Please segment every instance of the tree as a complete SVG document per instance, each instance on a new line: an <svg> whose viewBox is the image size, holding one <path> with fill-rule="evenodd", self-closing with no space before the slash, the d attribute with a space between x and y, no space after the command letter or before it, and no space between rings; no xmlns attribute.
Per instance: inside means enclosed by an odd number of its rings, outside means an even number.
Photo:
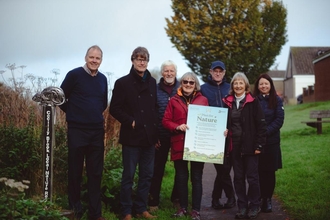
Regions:
<svg viewBox="0 0 330 220"><path fill-rule="evenodd" d="M180 0L172 0L172 9L175 15L170 18L166 18L167 25L166 32L173 44L188 62L188 67L205 81L209 74L210 65L212 61L219 60L223 61L226 65L226 73L227 77L232 77L235 72L244 72L252 83L260 73L267 72L274 62L276 57L287 40L286 29L286 21L287 11L283 6L282 2L267 0L188 0L184 1Z"/></svg>

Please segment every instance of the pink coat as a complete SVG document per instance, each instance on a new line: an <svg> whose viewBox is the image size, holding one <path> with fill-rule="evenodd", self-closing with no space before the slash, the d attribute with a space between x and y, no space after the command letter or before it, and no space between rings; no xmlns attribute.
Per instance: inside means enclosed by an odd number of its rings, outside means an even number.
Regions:
<svg viewBox="0 0 330 220"><path fill-rule="evenodd" d="M181 94L179 90L178 92L179 93L172 97L169 102L165 111L162 121L163 126L171 132L171 160L179 160L183 158L184 144L185 136L185 132L175 130L180 124L186 124L187 122L188 105L180 98ZM208 106L208 102L207 98L203 96L200 92L197 92L192 99L190 103L191 104L201 105Z"/></svg>

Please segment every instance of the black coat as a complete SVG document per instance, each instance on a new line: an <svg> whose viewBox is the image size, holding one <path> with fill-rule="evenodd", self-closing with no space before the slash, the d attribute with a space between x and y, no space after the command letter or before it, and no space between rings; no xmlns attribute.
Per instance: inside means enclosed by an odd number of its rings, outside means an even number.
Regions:
<svg viewBox="0 0 330 220"><path fill-rule="evenodd" d="M111 115L121 123L119 141L122 145L137 146L150 146L155 144L158 139L158 118L157 97L156 80L151 75L147 69L145 72L146 76L144 79L138 75L132 66L129 74L118 79L115 83L109 110ZM135 121L135 127L133 130L132 125L133 121Z"/></svg>
<svg viewBox="0 0 330 220"><path fill-rule="evenodd" d="M260 149L261 151L263 147L266 143L266 132L267 132L264 114L259 103L258 99L255 99L250 93L246 95L246 100L243 106L241 113L240 124L242 129L241 144L242 148L241 149L241 154L254 154L255 150ZM229 108L227 126L228 130L229 130L227 138L227 144L229 145L228 150L231 151L232 147L232 143L231 136L232 132L231 127L231 114L233 106L233 103L235 100L234 96L230 95L223 99L224 102Z"/></svg>

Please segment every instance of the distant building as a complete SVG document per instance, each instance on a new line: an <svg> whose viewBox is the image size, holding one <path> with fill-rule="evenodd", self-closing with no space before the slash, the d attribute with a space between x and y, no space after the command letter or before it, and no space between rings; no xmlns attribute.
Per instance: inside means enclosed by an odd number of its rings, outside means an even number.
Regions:
<svg viewBox="0 0 330 220"><path fill-rule="evenodd" d="M317 58L313 60L315 76L314 93L314 101L329 101L330 99L330 51L326 51L328 52L320 52L318 57ZM305 99L305 95L304 93L304 97Z"/></svg>
<svg viewBox="0 0 330 220"><path fill-rule="evenodd" d="M303 88L308 88L313 89L315 81L315 75L314 71L313 62L316 58L320 56L320 54L330 50L330 47L290 47L289 57L288 60L287 67L284 79L284 94L287 99L288 103L292 104L297 103L297 97L303 93Z"/></svg>
<svg viewBox="0 0 330 220"><path fill-rule="evenodd" d="M278 94L284 95L284 84L285 70L271 70L266 73L272 78L274 84L275 90L276 90Z"/></svg>

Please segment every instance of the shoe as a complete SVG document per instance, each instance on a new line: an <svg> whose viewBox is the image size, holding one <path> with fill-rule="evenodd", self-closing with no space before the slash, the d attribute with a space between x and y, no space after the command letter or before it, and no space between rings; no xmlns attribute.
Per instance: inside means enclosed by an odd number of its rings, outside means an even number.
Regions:
<svg viewBox="0 0 330 220"><path fill-rule="evenodd" d="M191 215L191 219L194 220L200 220L201 218L200 213L198 211L194 210L192 210Z"/></svg>
<svg viewBox="0 0 330 220"><path fill-rule="evenodd" d="M103 217L100 217L95 220L107 220Z"/></svg>
<svg viewBox="0 0 330 220"><path fill-rule="evenodd" d="M263 198L262 200L261 211L265 213L269 213L272 212L272 207L271 198Z"/></svg>
<svg viewBox="0 0 330 220"><path fill-rule="evenodd" d="M241 208L243 209L238 209L240 210L236 213L235 218L236 219L246 219L247 217L247 209L245 208Z"/></svg>
<svg viewBox="0 0 330 220"><path fill-rule="evenodd" d="M125 217L121 220L131 220L132 219L132 215L130 214L129 214L125 215Z"/></svg>
<svg viewBox="0 0 330 220"><path fill-rule="evenodd" d="M227 209L228 209L232 208L236 206L236 201L235 197L230 197L232 198L228 198L227 202L224 204L224 208Z"/></svg>
<svg viewBox="0 0 330 220"><path fill-rule="evenodd" d="M152 213L153 213L159 210L159 207L157 206L149 206L149 212Z"/></svg>
<svg viewBox="0 0 330 220"><path fill-rule="evenodd" d="M222 205L219 201L219 199L212 199L212 208L217 210L222 209L224 208L223 203Z"/></svg>
<svg viewBox="0 0 330 220"><path fill-rule="evenodd" d="M157 218L157 216L155 216L151 215L148 211L144 211L143 213L135 215L138 217L136 218L141 218L148 219Z"/></svg>
<svg viewBox="0 0 330 220"><path fill-rule="evenodd" d="M259 208L261 207L256 207L258 208L251 209L249 210L248 215L248 219L253 219L257 218L258 215L261 209Z"/></svg>
<svg viewBox="0 0 330 220"><path fill-rule="evenodd" d="M187 210L184 208L180 208L176 213L172 215L173 218L182 217L183 217L187 215Z"/></svg>

